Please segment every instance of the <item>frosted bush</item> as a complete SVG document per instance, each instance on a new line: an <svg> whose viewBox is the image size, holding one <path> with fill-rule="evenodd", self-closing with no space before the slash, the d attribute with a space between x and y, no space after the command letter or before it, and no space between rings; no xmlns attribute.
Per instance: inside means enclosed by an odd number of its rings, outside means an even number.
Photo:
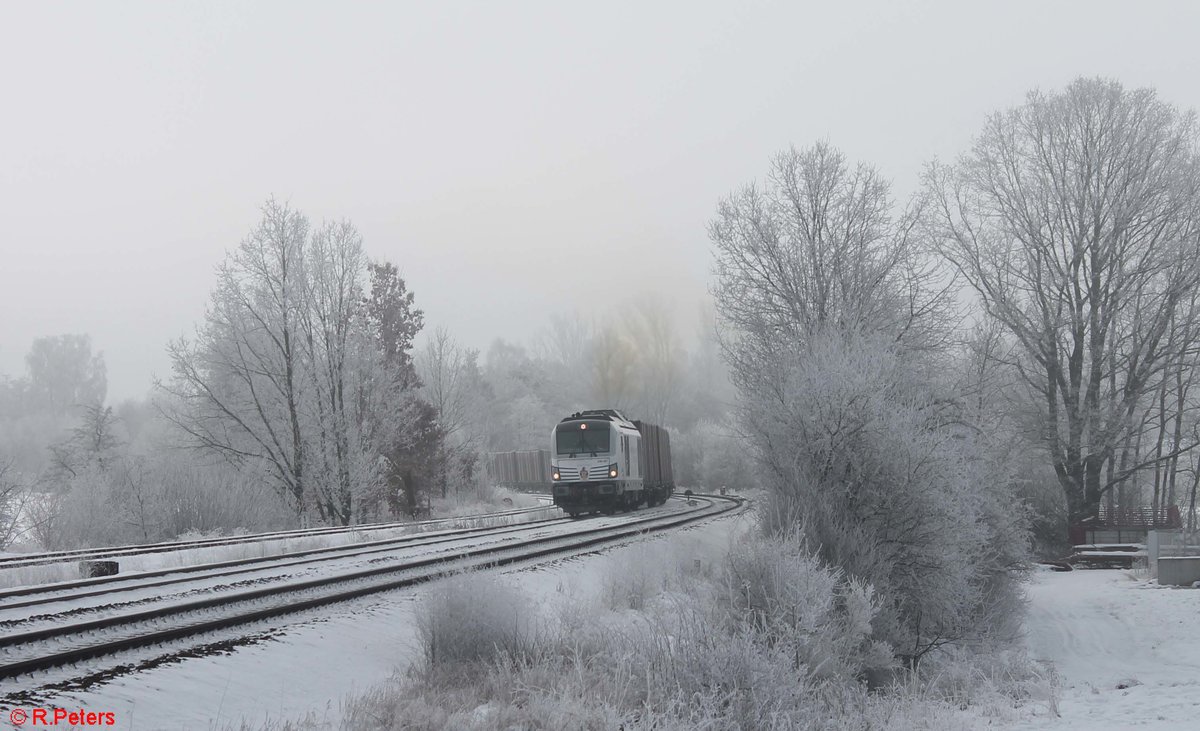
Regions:
<svg viewBox="0 0 1200 731"><path fill-rule="evenodd" d="M871 586L881 599L872 625L876 638L887 641L910 667L944 644L1012 634L1012 623L1028 541L1004 466L994 463L978 435L962 427L951 400L939 397L919 363L897 352L888 341L861 336L826 332L810 339L803 350L773 372L773 387L746 407L745 418L760 445L772 498L763 522L771 533L801 528L810 551L855 580Z"/></svg>
<svg viewBox="0 0 1200 731"><path fill-rule="evenodd" d="M491 576L466 574L454 576L434 584L420 606L417 615L418 637L428 668L432 670L451 668L472 663L489 663L501 658L521 657L533 648L529 604L519 591Z"/></svg>
<svg viewBox="0 0 1200 731"><path fill-rule="evenodd" d="M808 552L800 535L794 532L780 540L758 539L743 541L730 552L721 586L723 605L729 608L728 618L736 626L746 623L773 645L785 646L812 677L823 678L858 678L889 669L894 665L891 649L886 643L872 639L872 623L879 609L872 587L858 580L848 580L839 572L829 569Z"/></svg>
<svg viewBox="0 0 1200 731"><path fill-rule="evenodd" d="M436 584L417 612L424 663L397 688L375 691L349 704L345 728L466 729L555 728L606 729L795 729L886 728L897 712L909 719L923 717L870 700L861 676L892 663L890 649L871 638L871 621L878 608L872 591L808 555L799 536L778 540L754 536L740 542L708 575L694 571L689 563L663 560L664 569L621 573L615 566L594 596L564 595L541 615L534 611L535 603L498 578L480 574L458 576Z"/></svg>

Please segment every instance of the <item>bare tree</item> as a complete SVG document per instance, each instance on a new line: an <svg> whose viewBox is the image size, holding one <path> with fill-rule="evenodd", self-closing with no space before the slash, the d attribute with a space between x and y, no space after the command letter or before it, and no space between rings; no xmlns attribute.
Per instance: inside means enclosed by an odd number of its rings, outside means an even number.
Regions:
<svg viewBox="0 0 1200 731"><path fill-rule="evenodd" d="M750 185L721 202L709 233L715 247L717 283L714 291L721 317L723 349L738 387L755 392L765 385L754 383L782 353L825 329L882 333L909 348L926 348L941 343L946 306L945 287L936 288L938 274L914 235L915 214L894 217L889 184L870 165L849 166L841 152L823 143L804 150L792 149L775 157L765 186Z"/></svg>
<svg viewBox="0 0 1200 731"><path fill-rule="evenodd" d="M586 318L578 311L569 316L555 314L551 316L549 326L538 336L535 352L542 359L559 364L569 369L582 369L588 361L592 342L596 329L594 321Z"/></svg>
<svg viewBox="0 0 1200 731"><path fill-rule="evenodd" d="M683 354L670 311L665 303L652 297L642 297L625 309L624 327L629 336L637 369L637 398L640 416L657 424L666 424L681 384Z"/></svg>
<svg viewBox="0 0 1200 731"><path fill-rule="evenodd" d="M326 224L312 234L306 255L305 302L300 314L305 352L305 370L311 383L315 438L313 484L318 511L323 519L347 525L352 521L355 494L371 477L369 468L362 458L365 451L356 397L356 383L372 366L371 348L355 346L370 337L361 303L366 263L360 235L351 223L343 221Z"/></svg>
<svg viewBox="0 0 1200 731"><path fill-rule="evenodd" d="M636 395L639 375L635 352L627 337L613 324L599 329L593 341L591 363L592 389L594 403L603 404L605 408L625 409L631 405Z"/></svg>
<svg viewBox="0 0 1200 731"><path fill-rule="evenodd" d="M469 368L476 353L461 347L444 327L438 327L423 349L416 356L416 366L427 399L434 408L444 434L449 438L461 433L466 426L469 418L470 396L468 390Z"/></svg>
<svg viewBox="0 0 1200 731"><path fill-rule="evenodd" d="M988 315L1001 322L1018 343L1018 369L1027 387L1041 399L1045 440L1073 522L1095 513L1105 491L1147 465L1135 462L1105 474L1121 445L1141 426L1136 415L1147 399L1160 394L1180 350L1195 342L1197 322L1187 311L1188 301L1200 281L1200 192L1193 118L1158 100L1152 90L1127 91L1117 82L1081 78L1059 93L1032 92L1023 106L991 116L972 150L953 167L932 166L927 176L928 219L944 253L976 290ZM1152 462L1175 456L1190 445L1174 445L1169 452L1156 450Z"/></svg>
<svg viewBox="0 0 1200 731"><path fill-rule="evenodd" d="M458 465L468 469L477 461L475 456L482 445L483 435L480 428L481 390L481 378L478 365L478 352L459 345L444 327L439 327L415 359L425 398L435 411L442 437L437 456L438 468L436 477L442 497L446 497L452 473Z"/></svg>
<svg viewBox="0 0 1200 731"><path fill-rule="evenodd" d="M0 549L6 548L18 535L25 506L29 494L17 477L12 458L0 457Z"/></svg>
<svg viewBox="0 0 1200 731"><path fill-rule="evenodd" d="M304 400L302 312L306 296L304 257L309 224L305 216L272 199L264 206L262 221L218 269L218 283L203 325L197 330L194 342L181 339L168 347L174 379L160 386L169 398L162 413L188 435L195 447L216 453L236 466L250 460L268 463L275 488L288 498L297 514L303 513L308 492L307 468L313 455L306 453Z"/></svg>

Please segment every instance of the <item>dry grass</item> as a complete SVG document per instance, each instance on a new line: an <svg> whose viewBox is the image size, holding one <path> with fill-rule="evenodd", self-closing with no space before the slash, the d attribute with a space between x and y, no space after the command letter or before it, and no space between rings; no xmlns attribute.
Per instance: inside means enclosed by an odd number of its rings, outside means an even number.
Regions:
<svg viewBox="0 0 1200 731"><path fill-rule="evenodd" d="M1018 652L991 656L960 652L928 664L928 675L896 675L892 685L872 693L862 678L882 660L868 625L875 601L864 587L855 587L797 550L797 544L755 541L737 546L724 563L704 570L682 560L658 568L610 569L592 596L566 596L535 611L530 600L500 578L484 574L455 576L429 595L418 610L424 658L405 675L345 703L339 724L312 718L270 727L284 729L613 729L666 731L756 729L970 729L987 720L1020 714L1023 705L1046 697L1047 676L1038 674Z"/></svg>

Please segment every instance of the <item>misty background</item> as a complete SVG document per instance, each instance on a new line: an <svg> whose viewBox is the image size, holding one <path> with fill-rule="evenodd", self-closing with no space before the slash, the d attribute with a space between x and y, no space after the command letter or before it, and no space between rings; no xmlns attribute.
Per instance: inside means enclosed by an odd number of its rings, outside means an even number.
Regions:
<svg viewBox="0 0 1200 731"><path fill-rule="evenodd" d="M1150 86L1183 109L1200 106L1193 63L1179 63L1200 15L1189 3L1005 3L986 8L964 3L609 3L594 9L559 3L334 6L292 3L118 4L40 3L0 8L0 210L5 226L0 250L0 373L18 378L34 338L85 332L107 365L108 401L143 397L169 370L165 344L193 329L204 313L216 266L257 222L264 199L274 194L315 220L353 220L370 256L396 262L426 316L425 337L440 325L469 347L485 350L495 337L531 344L554 315L605 308L600 292L619 302L654 294L673 309L681 337L690 342L699 328L712 263L705 228L720 197L763 174L770 156L789 145L824 140L879 167L901 199L914 189L923 163L963 151L989 111L1016 104L1032 88L1058 88L1079 74L1115 77L1130 87Z"/></svg>
<svg viewBox="0 0 1200 731"><path fill-rule="evenodd" d="M489 513L553 496L560 508L611 513L655 502L628 460L599 483L569 480L548 435L562 417L585 408L616 408L670 435L668 488L749 497L756 526L707 567L690 554L676 567L661 541L606 585L615 624L577 604L546 624L522 597L479 584L421 605L428 670L359 706L372 724L439 727L420 714L511 726L495 699L552 728L590 717L655 728L929 728L930 710L964 711L990 695L989 724L1027 703L1058 716L1055 670L1023 655L1022 625L1032 563L1135 565L1148 530L1176 530L1182 545L1200 545L1200 137L1195 3L1042 2L958 3L369 3L40 4L0 9L0 554ZM457 658L440 637L471 651Z"/></svg>

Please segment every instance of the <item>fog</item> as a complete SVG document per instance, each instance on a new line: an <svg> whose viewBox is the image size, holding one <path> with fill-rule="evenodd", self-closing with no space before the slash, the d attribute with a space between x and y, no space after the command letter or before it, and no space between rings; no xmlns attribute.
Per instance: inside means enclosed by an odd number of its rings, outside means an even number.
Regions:
<svg viewBox="0 0 1200 731"><path fill-rule="evenodd" d="M997 3L987 10L968 3L781 4L685 3L480 3L394 4L178 3L6 3L0 11L0 221L0 373L17 376L34 337L87 332L107 363L110 401L145 394L154 375L167 376L166 342L189 332L204 313L215 267L259 219L261 205L272 194L319 220L350 218L362 233L368 254L398 263L431 327L444 326L466 345L483 348L495 337L527 342L557 313L608 311L613 305L651 292L674 305L684 323L705 298L712 259L706 229L720 197L765 173L771 154L823 139L879 167L906 196L926 161L964 151L988 112L1016 105L1030 88L1059 88L1077 75L1114 76L1129 87L1152 85L1164 99L1188 109L1200 106L1193 35L1200 9L1189 3Z"/></svg>

